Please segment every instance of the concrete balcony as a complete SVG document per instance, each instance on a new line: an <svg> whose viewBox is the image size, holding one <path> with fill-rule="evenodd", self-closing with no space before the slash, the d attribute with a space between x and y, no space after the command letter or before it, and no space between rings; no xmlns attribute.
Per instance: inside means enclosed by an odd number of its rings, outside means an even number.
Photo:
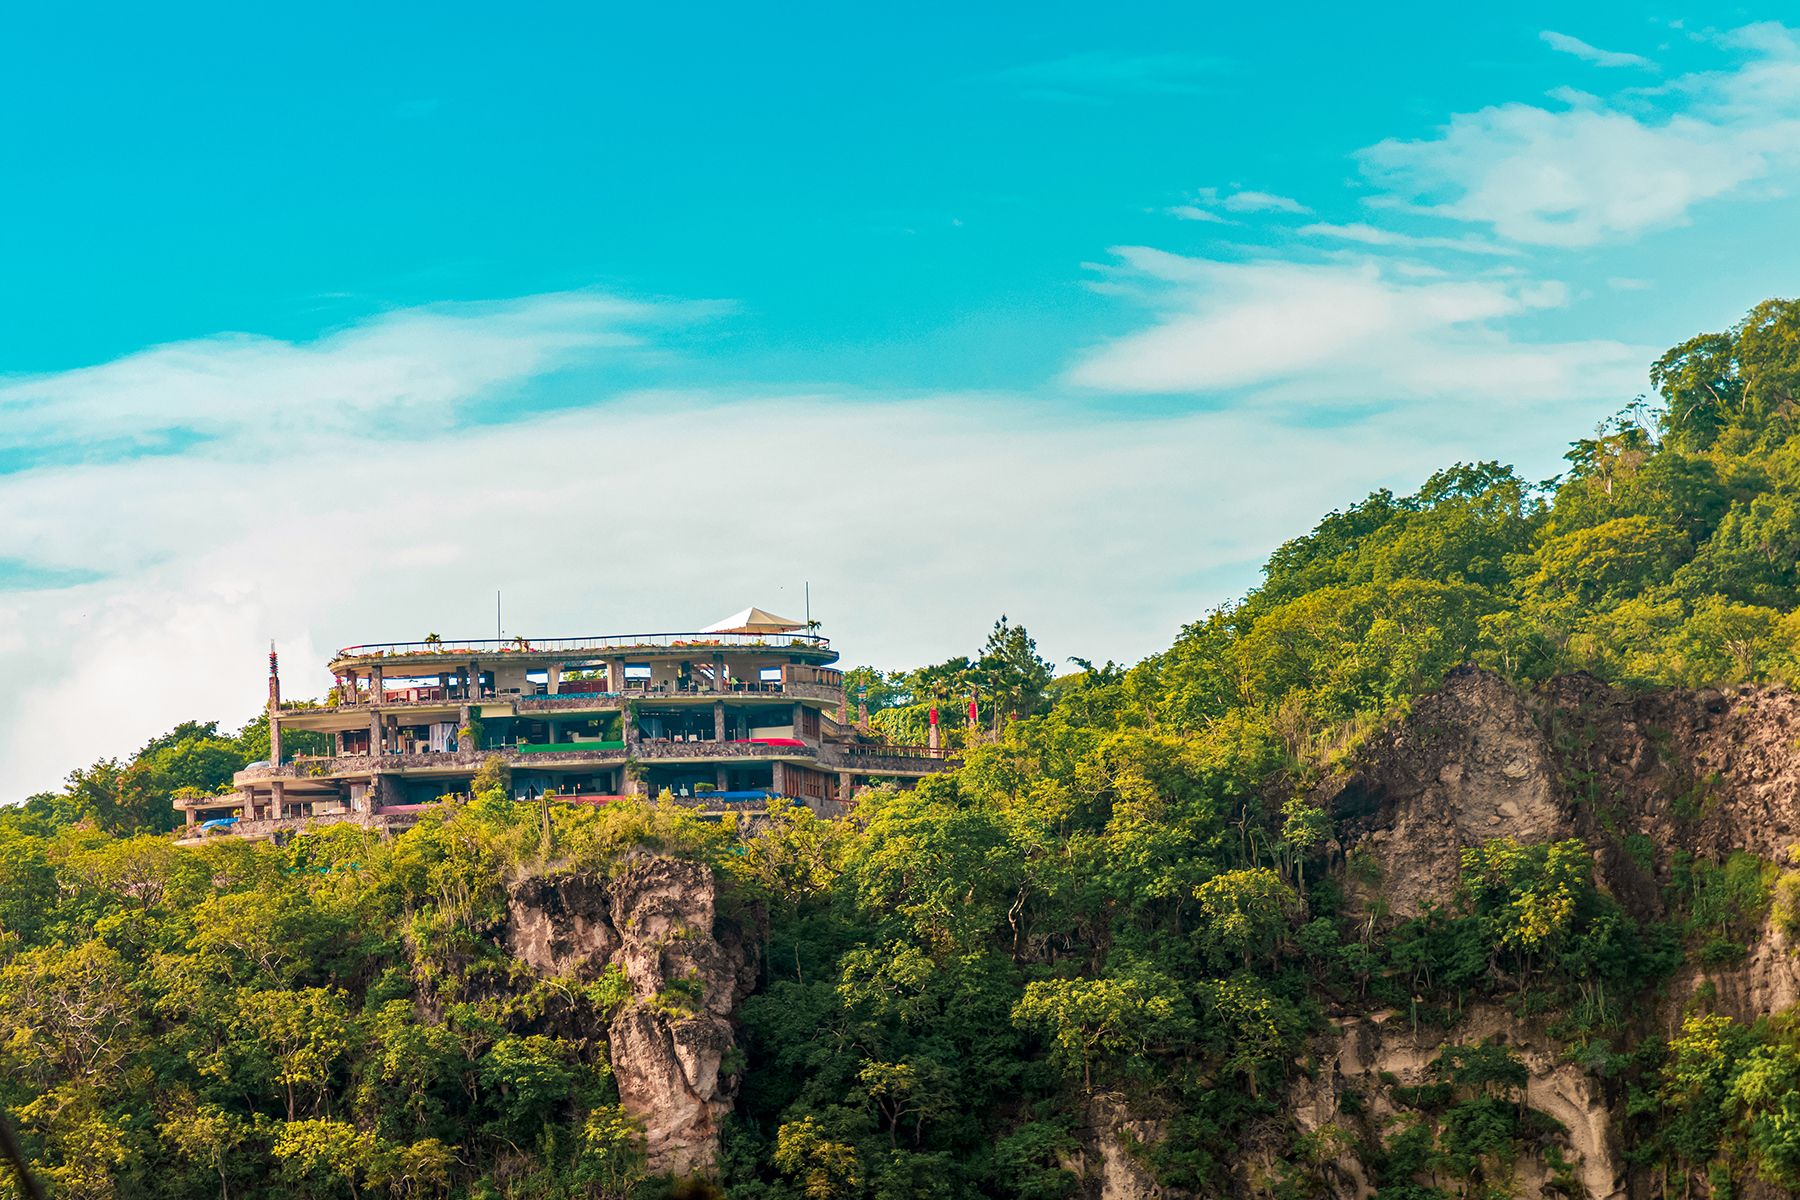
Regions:
<svg viewBox="0 0 1800 1200"><path fill-rule="evenodd" d="M805 760L817 757L817 747L795 740L799 744L787 744L756 741L722 741L708 740L683 742L643 741L635 744L635 758L645 761L667 761L671 760L710 761L726 759L772 759Z"/></svg>
<svg viewBox="0 0 1800 1200"><path fill-rule="evenodd" d="M281 839L285 835L293 835L335 825L348 825L379 830L400 830L417 822L416 814L406 813L389 816L381 813L340 812L294 817L240 819L227 828L212 830L186 829L174 843L178 847L191 847L214 841L237 839L256 841Z"/></svg>
<svg viewBox="0 0 1800 1200"><path fill-rule="evenodd" d="M627 702L677 703L769 699L805 700L836 706L844 702L843 688L818 681L732 682L720 690L704 685L633 688L622 692L580 691L568 685L558 693L512 691L488 692L479 697L465 700L457 689L427 688L388 690L379 701L365 694L336 704L317 704L305 701L283 702L280 711L282 718L369 713L373 711L459 708L466 704L481 707L510 706L512 713L523 715L572 711L617 711Z"/></svg>
<svg viewBox="0 0 1800 1200"><path fill-rule="evenodd" d="M819 765L823 768L854 774L890 775L914 777L945 772L961 766L961 760L948 751L922 746L906 746L875 743L826 743L820 748Z"/></svg>
<svg viewBox="0 0 1800 1200"><path fill-rule="evenodd" d="M817 747L795 740L798 744L745 741L641 741L628 746L619 742L537 744L474 750L302 757L281 765L263 764L249 767L234 775L234 785L243 786L261 782L356 777L391 773L433 775L473 773L490 757L499 757L511 767L544 769L621 764L632 758L662 762L677 761L703 762L750 759L803 761L817 757ZM190 806L205 807L204 800Z"/></svg>

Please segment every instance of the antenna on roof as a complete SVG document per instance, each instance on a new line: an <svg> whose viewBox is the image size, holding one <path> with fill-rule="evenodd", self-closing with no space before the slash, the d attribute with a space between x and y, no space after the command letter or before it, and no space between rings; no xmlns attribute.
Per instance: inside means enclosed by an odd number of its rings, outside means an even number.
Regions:
<svg viewBox="0 0 1800 1200"><path fill-rule="evenodd" d="M810 584L808 580L803 585L805 597L805 622L809 633L814 625L810 615Z"/></svg>
<svg viewBox="0 0 1800 1200"><path fill-rule="evenodd" d="M501 623L501 591L497 588L496 593L496 642L503 640L503 635Z"/></svg>

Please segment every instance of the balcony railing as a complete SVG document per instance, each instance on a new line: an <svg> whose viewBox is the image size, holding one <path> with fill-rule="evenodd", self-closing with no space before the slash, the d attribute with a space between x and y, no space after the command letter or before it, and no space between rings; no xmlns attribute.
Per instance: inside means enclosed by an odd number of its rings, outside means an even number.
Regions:
<svg viewBox="0 0 1800 1200"><path fill-rule="evenodd" d="M852 772L915 774L932 774L954 769L962 764L959 757L943 748L878 744L834 743L822 746L819 761L821 767Z"/></svg>
<svg viewBox="0 0 1800 1200"><path fill-rule="evenodd" d="M532 691L484 689L479 697L465 698L459 688L425 687L384 690L379 702L363 691L334 703L319 704L309 701L285 701L280 708L283 713L327 713L363 710L373 707L442 706L449 704L515 703L522 712L580 708L584 706L613 707L627 700L674 698L698 698L766 695L837 703L842 697L841 687L812 680L770 681L728 681L724 689L714 689L710 683L669 683L628 688L623 693L586 686L589 681L577 681L553 694L543 685L533 685Z"/></svg>
<svg viewBox="0 0 1800 1200"><path fill-rule="evenodd" d="M848 757L894 757L944 759L952 757L944 748L914 745L897 745L881 743L844 743L836 747Z"/></svg>
<svg viewBox="0 0 1800 1200"><path fill-rule="evenodd" d="M516 744L475 750L388 752L374 755L364 754L298 756L279 766L264 763L245 768L234 777L236 782L320 778L425 768L451 768L475 770L489 757L497 755L512 765L546 765L546 759L587 763L618 763L630 756L663 760L711 760L723 758L785 758L817 756L817 748L797 739L731 741L705 740L677 741L646 739L629 743L606 741Z"/></svg>
<svg viewBox="0 0 1800 1200"><path fill-rule="evenodd" d="M643 648L666 648L803 647L822 650L830 649L829 639L821 635L796 633L760 634L686 632L609 635L538 639L492 639L374 643L344 647L337 652L336 659L430 655L483 656L495 654L551 654Z"/></svg>

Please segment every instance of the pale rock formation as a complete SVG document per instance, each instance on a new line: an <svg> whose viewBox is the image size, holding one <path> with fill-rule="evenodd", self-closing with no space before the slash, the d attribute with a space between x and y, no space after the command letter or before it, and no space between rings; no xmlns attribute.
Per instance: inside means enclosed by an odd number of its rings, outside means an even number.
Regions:
<svg viewBox="0 0 1800 1200"><path fill-rule="evenodd" d="M724 1073L725 1059L735 1046L731 1014L756 985L759 943L754 931L719 914L717 883L705 865L642 852L625 859L610 878L583 873L532 877L514 884L509 897L508 947L516 957L544 975L596 979L609 965L623 968L632 998L611 1018L606 1037L623 1107L643 1124L649 1167L654 1173L708 1174L716 1162L719 1122L730 1111L738 1080Z"/></svg>

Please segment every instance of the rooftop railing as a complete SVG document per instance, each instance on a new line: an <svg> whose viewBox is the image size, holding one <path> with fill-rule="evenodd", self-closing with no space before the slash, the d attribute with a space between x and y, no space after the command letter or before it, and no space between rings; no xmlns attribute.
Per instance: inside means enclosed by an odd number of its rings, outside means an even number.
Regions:
<svg viewBox="0 0 1800 1200"><path fill-rule="evenodd" d="M467 703L514 702L524 711L541 711L595 704L611 707L628 700L668 698L707 698L752 695L767 695L831 701L841 698L842 686L808 680L728 680L721 689L707 682L653 684L632 680L623 692L608 691L600 681L564 681L557 693L549 693L545 684L534 684L528 689L483 687L478 695L464 697L461 687L386 688L378 700L366 689L353 693L335 692L322 703L309 700L283 700L280 711L285 714L324 713L363 709L373 706L395 707L409 705L432 706Z"/></svg>
<svg viewBox="0 0 1800 1200"><path fill-rule="evenodd" d="M362 644L339 649L336 659L369 657L431 655L550 654L643 648L732 647L787 648L797 646L822 650L830 647L829 639L817 634L785 633L756 634L687 632L631 634L539 639L522 638L445 641L437 640Z"/></svg>

